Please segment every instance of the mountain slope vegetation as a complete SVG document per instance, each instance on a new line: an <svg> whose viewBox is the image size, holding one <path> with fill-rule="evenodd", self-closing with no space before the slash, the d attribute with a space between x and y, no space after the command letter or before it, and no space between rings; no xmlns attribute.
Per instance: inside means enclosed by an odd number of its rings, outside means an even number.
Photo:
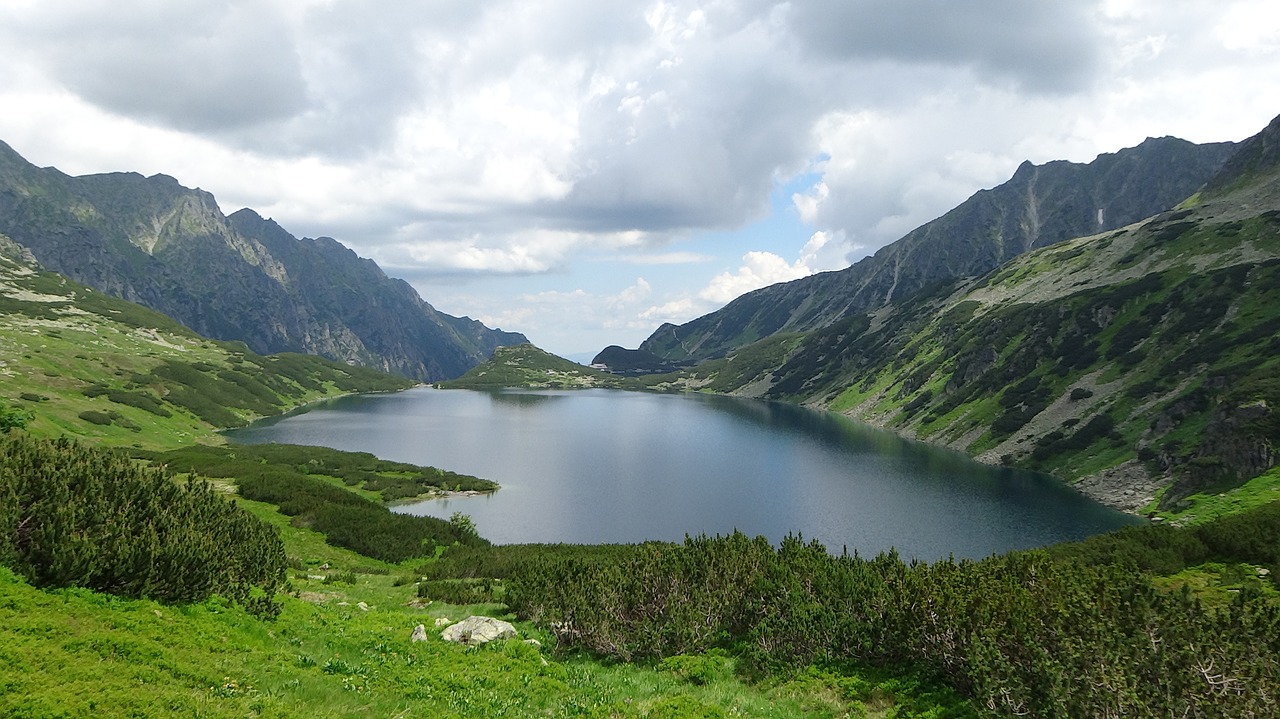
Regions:
<svg viewBox="0 0 1280 719"><path fill-rule="evenodd" d="M276 415L316 399L350 393L402 389L413 385L410 380L302 354L257 355L242 344L209 340L158 312L107 295L40 268L26 250L0 234L0 389L0 399L32 416L28 430L42 436L69 434L110 444L169 447L213 439L213 430L241 425L259 417Z"/></svg>
<svg viewBox="0 0 1280 719"><path fill-rule="evenodd" d="M832 325L789 339L790 349L773 365L726 384L714 362L695 368L672 384L696 387L713 383L722 391L803 402L833 409L983 458L1052 472L1111 504L1129 509L1186 509L1189 496L1227 491L1263 474L1276 464L1280 398L1280 244L1280 169L1274 152L1279 120L1245 143L1220 174L1180 207L1123 228L1062 242L1017 257L979 279L959 279L867 313L851 312Z"/></svg>
<svg viewBox="0 0 1280 719"><path fill-rule="evenodd" d="M241 341L259 353L291 352L315 354L427 381L455 377L487 358L496 346L527 341L522 335L492 330L473 320L452 317L434 310L405 281L388 278L371 260L363 260L331 238L298 240L275 223L245 209L225 217L210 193L183 187L174 178L123 173L70 177L52 168L37 168L0 142L0 231L29 250L43 266L110 295L135 302L164 313L208 338Z"/></svg>
<svg viewBox="0 0 1280 719"><path fill-rule="evenodd" d="M560 389L565 388L604 388L637 389L643 387L637 380L614 375L603 371L584 366L552 354L526 343L497 349L489 360L457 379L439 383L440 387L448 389L498 389L507 387Z"/></svg>

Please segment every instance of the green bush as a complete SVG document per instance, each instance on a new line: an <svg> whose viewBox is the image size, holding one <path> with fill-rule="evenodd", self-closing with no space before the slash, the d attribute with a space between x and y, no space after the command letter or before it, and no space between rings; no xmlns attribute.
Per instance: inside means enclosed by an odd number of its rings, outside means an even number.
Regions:
<svg viewBox="0 0 1280 719"><path fill-rule="evenodd" d="M641 544L609 556L567 555L516 563L506 586L506 602L517 613L554 631L560 643L625 660L649 657L664 659L660 667L689 674L691 682L715 677L714 668L684 657L718 649L734 653L748 671L767 673L810 666L860 665L890 669L909 666L943 680L996 715L1074 716L1275 716L1280 660L1280 606L1260 589L1242 590L1230 607L1208 610L1190 593L1160 590L1150 571L1170 572L1207 559L1252 564L1280 560L1280 503L1193 529L1141 527L1049 551L1022 552L980 561L905 563L892 552L869 559L830 556L821 545L790 537L777 546L741 535L689 538L683 545ZM1230 677L1235 689L1225 693L1204 673L1211 664L1213 677Z"/></svg>
<svg viewBox="0 0 1280 719"><path fill-rule="evenodd" d="M335 584L340 583L350 585L355 585L358 581L358 575L353 571L345 572L334 572L326 575L322 582L324 584Z"/></svg>
<svg viewBox="0 0 1280 719"><path fill-rule="evenodd" d="M502 585L491 579L479 580L440 580L424 581L419 584L417 593L419 597L457 605L467 605L493 603L501 600L496 590Z"/></svg>
<svg viewBox="0 0 1280 719"><path fill-rule="evenodd" d="M147 597L166 602L194 602L218 593L262 615L279 611L271 598L285 579L286 558L276 530L224 499L199 478L179 483L163 472L139 466L123 455L79 445L69 439L37 440L16 436L0 440L0 560L39 587L79 586L129 597Z"/></svg>
<svg viewBox="0 0 1280 719"><path fill-rule="evenodd" d="M385 506L311 475L321 473L339 473L366 466L382 471L413 471L426 475L431 469L382 461L366 453L348 453L322 448L285 445L246 445L231 447L193 446L167 452L135 452L136 456L183 471L193 471L205 476L234 479L243 498L275 504L282 513L293 517L295 524L325 533L327 542L373 558L394 563L415 557L432 556L437 545L486 543L478 536L460 534L458 529L445 520L392 513ZM474 478L470 479L491 487L496 485ZM307 473L299 472L299 466L307 467Z"/></svg>
<svg viewBox="0 0 1280 719"><path fill-rule="evenodd" d="M33 417L32 413L21 408L11 407L0 401L0 434L7 434L13 429L19 429L23 428L30 422Z"/></svg>
<svg viewBox="0 0 1280 719"><path fill-rule="evenodd" d="M103 426L107 426L113 423L112 417L103 412L95 410L87 410L79 413L79 418L92 424Z"/></svg>

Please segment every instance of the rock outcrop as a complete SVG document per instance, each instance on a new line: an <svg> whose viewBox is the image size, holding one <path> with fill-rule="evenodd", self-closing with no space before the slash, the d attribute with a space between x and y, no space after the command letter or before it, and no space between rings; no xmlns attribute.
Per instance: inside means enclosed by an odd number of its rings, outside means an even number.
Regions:
<svg viewBox="0 0 1280 719"><path fill-rule="evenodd" d="M441 636L446 641L462 643L472 646L478 646L497 640L514 638L517 634L515 628L508 622L485 616L473 616L447 627L442 631Z"/></svg>

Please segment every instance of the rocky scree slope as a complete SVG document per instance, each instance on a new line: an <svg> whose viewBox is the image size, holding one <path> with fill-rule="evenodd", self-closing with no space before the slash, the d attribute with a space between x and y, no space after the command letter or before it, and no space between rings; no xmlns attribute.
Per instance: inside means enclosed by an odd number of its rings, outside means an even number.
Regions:
<svg viewBox="0 0 1280 719"><path fill-rule="evenodd" d="M224 217L211 193L181 186L173 177L119 173L72 177L53 169L32 166L4 143L0 143L0 231L28 249L43 266L111 295L150 307L174 318L202 335L223 340L241 340L257 353L304 352L400 374L420 381L456 377L487 358L495 347L527 341L523 335L492 330L475 321L438 312L403 281L389 278L370 260L363 260L331 238L298 240L275 223L246 210Z"/></svg>

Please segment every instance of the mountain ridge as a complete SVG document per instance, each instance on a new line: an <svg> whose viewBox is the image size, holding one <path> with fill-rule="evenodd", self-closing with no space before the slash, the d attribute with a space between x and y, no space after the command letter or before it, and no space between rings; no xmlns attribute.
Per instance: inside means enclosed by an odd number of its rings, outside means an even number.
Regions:
<svg viewBox="0 0 1280 719"><path fill-rule="evenodd" d="M977 276L1026 251L1075 237L1124 226L1164 210L1192 195L1235 149L1235 143L1194 144L1173 137L1149 138L1138 146L1101 155L1089 164L1055 161L1040 166L1024 161L1010 179L997 187L981 190L955 208L847 268L774 285L745 294L719 310L681 325L663 324L639 348L669 360L720 358L735 348L779 332L809 331L830 325L852 312L870 311L911 294L967 276Z"/></svg>
<svg viewBox="0 0 1280 719"><path fill-rule="evenodd" d="M437 311L404 281L388 278L372 260L364 260L332 238L298 240L277 224L248 209L224 216L211 193L185 187L168 174L145 177L137 173L111 173L73 177L53 168L35 168L7 145L0 142L0 231L29 249L42 265L114 296L143 304L173 317L205 336L242 341L257 352L306 352L427 381L458 376L487 357L495 347L528 341L522 334L492 330L469 318L456 318Z"/></svg>

